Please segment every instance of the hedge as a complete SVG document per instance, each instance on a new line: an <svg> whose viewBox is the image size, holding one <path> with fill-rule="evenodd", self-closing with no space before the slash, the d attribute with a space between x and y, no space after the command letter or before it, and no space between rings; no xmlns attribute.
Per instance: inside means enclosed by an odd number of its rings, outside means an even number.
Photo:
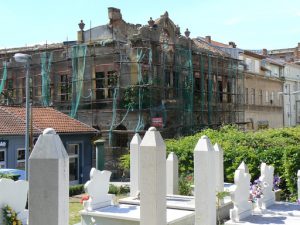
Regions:
<svg viewBox="0 0 300 225"><path fill-rule="evenodd" d="M275 169L275 175L279 175L282 181L280 185L286 199L290 199L295 200L297 195L297 172L300 168L300 126L290 128L268 129L252 132L246 132L239 130L237 126L231 125L226 125L217 130L207 129L193 135L176 139L172 139L166 140L167 152L175 152L179 159L179 171L182 176L193 174L193 151L200 137L204 135L208 136L213 144L218 143L224 149L224 181L233 183L234 177L234 172L243 160L247 164L252 177L252 181L256 179L260 176L260 165L263 161L269 165L273 165ZM121 168L128 170L130 163L130 156L128 154L121 157L120 162Z"/></svg>
<svg viewBox="0 0 300 225"><path fill-rule="evenodd" d="M111 194L120 195L124 195L130 192L130 189L128 185L124 185L118 186L111 184L109 186L109 193ZM75 195L79 195L83 193L85 193L84 186L84 184L80 184L78 185L70 186L69 189L69 195L70 197Z"/></svg>
<svg viewBox="0 0 300 225"><path fill-rule="evenodd" d="M181 174L188 174L193 173L193 151L197 142L202 135L207 135L213 144L218 143L220 144L224 151L224 164L225 176L224 178L226 182L233 182L234 172L243 160L248 165L252 180L257 179L260 175L260 164L264 162L275 167L275 174L278 174L282 180L281 186L287 199L295 199L297 192L296 184L297 182L297 172L300 168L300 126L291 128L270 129L253 132L245 132L241 131L235 126L231 126L227 125L217 130L208 129L191 136L174 139L166 140L167 151L170 152L172 151L176 153L179 159L179 169Z"/></svg>

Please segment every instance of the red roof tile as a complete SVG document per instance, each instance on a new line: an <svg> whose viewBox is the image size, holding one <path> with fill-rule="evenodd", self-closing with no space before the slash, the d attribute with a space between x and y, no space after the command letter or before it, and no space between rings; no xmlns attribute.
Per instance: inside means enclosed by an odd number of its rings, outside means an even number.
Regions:
<svg viewBox="0 0 300 225"><path fill-rule="evenodd" d="M33 134L40 134L45 129L50 127L55 129L56 133L95 133L99 132L95 129L52 108L32 108L33 128ZM14 107L0 106L0 135L24 135L25 131L25 108L19 107Z"/></svg>

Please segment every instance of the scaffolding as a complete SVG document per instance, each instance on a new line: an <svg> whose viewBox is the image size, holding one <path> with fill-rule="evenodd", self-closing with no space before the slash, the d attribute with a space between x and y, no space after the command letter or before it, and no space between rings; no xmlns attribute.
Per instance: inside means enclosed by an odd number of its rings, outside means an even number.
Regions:
<svg viewBox="0 0 300 225"><path fill-rule="evenodd" d="M244 103L243 99L244 79L239 60L190 45L171 44L167 42L155 42L147 40L135 40L129 46L126 42L118 41L93 42L79 45L61 45L51 49L51 46L31 52L32 60L30 66L30 98L33 106L50 106L100 130L102 138L106 139L106 168L117 172L118 159L120 155L128 152L129 141L136 132L143 134L151 126L156 126L164 138L171 138L192 134L205 128L217 128L224 124L242 124L244 120ZM25 69L23 65L12 62L8 64L14 53L0 53L0 61L3 65L0 69L0 104L25 106Z"/></svg>
<svg viewBox="0 0 300 225"><path fill-rule="evenodd" d="M32 62L30 66L30 93L33 106L52 106L88 124L100 129L112 139L114 133L129 133L142 132L152 125L159 127L165 137L179 136L194 133L206 127L216 128L224 124L244 122L243 113L243 73L239 68L240 62L235 59L199 49L195 50L191 46L173 45L163 42L153 42L142 40L133 43L131 47L120 41L111 41L104 44L96 42L82 45L64 46L54 49L45 49L41 52L32 53ZM23 66L18 64L1 67L2 75L1 84L2 90L0 100L2 104L17 105L23 105L25 97L25 71ZM1 61L8 61L8 56Z"/></svg>

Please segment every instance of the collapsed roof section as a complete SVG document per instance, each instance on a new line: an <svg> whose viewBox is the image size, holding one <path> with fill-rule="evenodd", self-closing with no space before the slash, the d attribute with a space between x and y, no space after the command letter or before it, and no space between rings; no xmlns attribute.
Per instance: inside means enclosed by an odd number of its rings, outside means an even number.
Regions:
<svg viewBox="0 0 300 225"><path fill-rule="evenodd" d="M83 31L83 38L82 42L89 43L99 43L103 45L114 42L115 41L134 44L147 41L157 43L167 43L170 45L178 45L190 48L195 52L206 52L224 57L228 57L230 55L198 38L196 39L190 39L190 32L187 28L182 36L180 27L173 22L170 18L168 12L166 12L158 18L154 20L150 17L147 25L126 23L123 19L120 9L109 7L108 11L109 24L99 26Z"/></svg>

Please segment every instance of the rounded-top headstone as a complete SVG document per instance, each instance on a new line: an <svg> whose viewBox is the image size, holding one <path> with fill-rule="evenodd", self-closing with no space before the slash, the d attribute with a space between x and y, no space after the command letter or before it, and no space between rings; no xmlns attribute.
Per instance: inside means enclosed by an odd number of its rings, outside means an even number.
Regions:
<svg viewBox="0 0 300 225"><path fill-rule="evenodd" d="M151 127L147 130L150 131L157 131L156 127Z"/></svg>
<svg viewBox="0 0 300 225"><path fill-rule="evenodd" d="M56 131L52 128L47 128L43 131L43 135L52 134L56 134Z"/></svg>
<svg viewBox="0 0 300 225"><path fill-rule="evenodd" d="M297 175L299 178L300 176L300 170L298 170Z"/></svg>

